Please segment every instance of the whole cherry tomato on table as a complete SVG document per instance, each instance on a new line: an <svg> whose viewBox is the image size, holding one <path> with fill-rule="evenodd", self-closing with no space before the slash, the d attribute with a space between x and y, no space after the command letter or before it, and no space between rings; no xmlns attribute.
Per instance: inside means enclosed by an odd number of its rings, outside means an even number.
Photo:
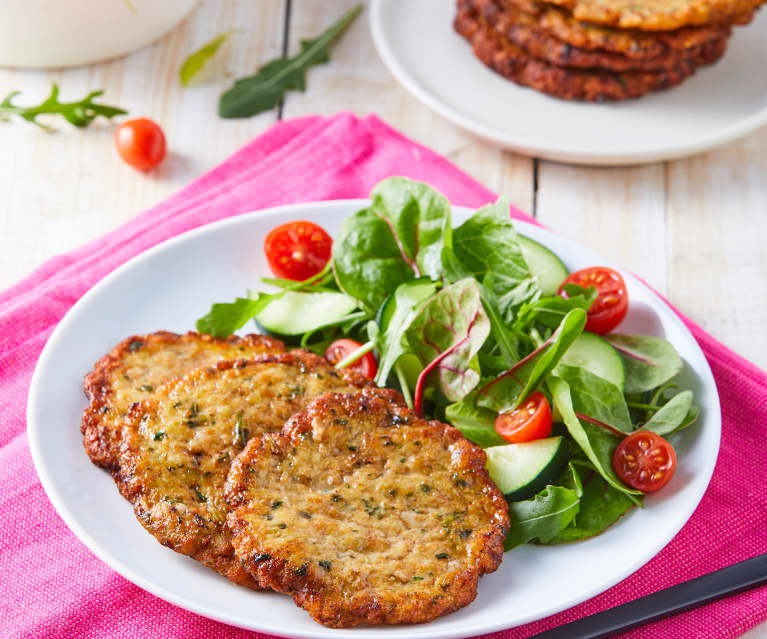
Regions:
<svg viewBox="0 0 767 639"><path fill-rule="evenodd" d="M625 283L621 275L611 268L598 266L580 270L570 274L560 286L559 291L560 295L567 297L565 286L571 283L583 288L596 287L597 297L588 311L585 329L594 333L601 334L608 333L618 326L625 317L628 310L628 295Z"/></svg>
<svg viewBox="0 0 767 639"><path fill-rule="evenodd" d="M347 357L362 346L362 344L352 339L343 338L334 341L328 347L325 353L325 357L331 364L335 364ZM371 352L368 352L345 368L354 370L371 379L374 378L377 372L377 364L375 358Z"/></svg>
<svg viewBox="0 0 767 639"><path fill-rule="evenodd" d="M511 443L520 443L548 437L551 433L552 425L552 417L550 407L546 398L542 393L536 392L531 395L515 410L499 414L495 421L495 429L499 435Z"/></svg>
<svg viewBox="0 0 767 639"><path fill-rule="evenodd" d="M646 492L656 491L664 487L671 479L675 471L677 461L674 449L670 443L662 437L650 431L644 430L638 430L627 437L618 445L613 458L613 468L620 479L633 488Z"/></svg>
<svg viewBox="0 0 767 639"><path fill-rule="evenodd" d="M115 141L118 152L125 162L141 170L148 170L160 165L166 154L166 141L162 129L154 121L144 118L128 120L121 124L115 132Z"/></svg>
<svg viewBox="0 0 767 639"><path fill-rule="evenodd" d="M265 253L271 269L277 277L299 281L307 279L320 272L328 262L331 256L332 240L325 230L312 222L304 221L296 221L276 227L267 235L264 245Z"/></svg>

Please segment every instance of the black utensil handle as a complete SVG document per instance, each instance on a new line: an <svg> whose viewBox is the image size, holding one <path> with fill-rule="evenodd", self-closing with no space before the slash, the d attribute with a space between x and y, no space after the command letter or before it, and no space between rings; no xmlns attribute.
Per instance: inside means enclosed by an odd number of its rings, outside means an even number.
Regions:
<svg viewBox="0 0 767 639"><path fill-rule="evenodd" d="M735 593L767 583L767 554L763 554L722 569L659 591L627 603L535 635L530 639L596 639L609 636L701 605Z"/></svg>

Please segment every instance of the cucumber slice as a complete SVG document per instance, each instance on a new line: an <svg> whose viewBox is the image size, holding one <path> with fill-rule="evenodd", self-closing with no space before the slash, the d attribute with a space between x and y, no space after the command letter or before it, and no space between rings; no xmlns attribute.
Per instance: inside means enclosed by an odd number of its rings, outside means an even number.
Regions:
<svg viewBox="0 0 767 639"><path fill-rule="evenodd" d="M282 296L269 303L255 318L258 325L271 334L291 336L300 334L339 322L347 315L356 309L358 305L354 299L344 293L328 292L313 293L289 291Z"/></svg>
<svg viewBox="0 0 767 639"><path fill-rule="evenodd" d="M538 283L544 297L556 295L559 287L570 273L557 255L539 243L523 235L518 234L517 239L520 245L524 257L532 274L538 278Z"/></svg>
<svg viewBox="0 0 767 639"><path fill-rule="evenodd" d="M491 447L486 449L488 471L491 477L508 501L520 501L532 497L558 478L569 458L568 448L563 437L559 436L523 443Z"/></svg>
<svg viewBox="0 0 767 639"><path fill-rule="evenodd" d="M625 380L625 372L623 362L618 352L609 342L598 335L590 332L583 332L570 346L560 361L567 365L581 367L596 375L613 383L623 392Z"/></svg>

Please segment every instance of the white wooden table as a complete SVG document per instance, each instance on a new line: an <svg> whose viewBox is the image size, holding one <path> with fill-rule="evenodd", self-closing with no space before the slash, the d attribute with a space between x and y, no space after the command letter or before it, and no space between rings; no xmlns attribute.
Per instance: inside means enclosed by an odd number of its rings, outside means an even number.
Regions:
<svg viewBox="0 0 767 639"><path fill-rule="evenodd" d="M495 192L508 194L516 205L547 225L635 271L719 339L760 366L767 369L767 127L733 144L688 159L633 168L587 168L540 161L503 151L466 134L421 105L395 82L376 55L364 13L333 51L331 63L311 70L307 93L290 93L282 108L247 120L220 120L216 114L218 96L234 76L245 75L286 49L295 52L300 38L317 34L357 0L203 0L192 16L157 44L122 59L86 68L53 72L0 71L0 94L19 89L29 101L44 97L52 81L60 84L63 99L79 99L90 89L105 88L104 102L128 108L132 117L145 116L162 123L171 154L157 171L144 175L121 162L114 151L112 123L95 124L82 132L63 123L55 134L46 133L21 121L0 124L0 290L8 287L53 255L70 250L110 230L169 195L221 161L280 118L350 110L362 115L373 112L407 135L441 153ZM214 36L236 25L241 28L224 60L227 76L199 88L181 89L177 73L184 58ZM748 633L750 639L767 638L767 625Z"/></svg>

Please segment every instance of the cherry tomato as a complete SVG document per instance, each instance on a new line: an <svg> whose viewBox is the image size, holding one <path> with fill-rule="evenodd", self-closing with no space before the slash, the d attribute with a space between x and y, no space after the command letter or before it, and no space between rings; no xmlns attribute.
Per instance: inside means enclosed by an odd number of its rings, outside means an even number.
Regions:
<svg viewBox="0 0 767 639"><path fill-rule="evenodd" d="M307 221L296 221L276 227L267 235L264 245L264 249L271 269L277 277L300 281L307 279L320 272L330 259L332 246L332 239L320 226Z"/></svg>
<svg viewBox="0 0 767 639"><path fill-rule="evenodd" d="M515 410L499 414L495 421L495 429L499 435L511 443L520 443L548 437L551 433L552 423L551 411L547 400L541 392L536 392L531 395Z"/></svg>
<svg viewBox="0 0 767 639"><path fill-rule="evenodd" d="M609 267L591 267L574 272L568 276L559 288L559 295L568 297L564 288L566 284L575 284L583 288L594 286L598 295L587 314L586 330L599 334L604 334L608 333L618 326L625 317L628 310L628 296L625 283L621 275Z"/></svg>
<svg viewBox="0 0 767 639"><path fill-rule="evenodd" d="M633 488L647 492L656 491L663 487L671 480L676 468L676 455L674 449L670 443L662 437L650 431L638 430L627 437L618 445L613 458L613 467L617 475L627 484Z"/></svg>
<svg viewBox="0 0 767 639"><path fill-rule="evenodd" d="M134 167L145 171L153 168L160 164L166 155L166 140L162 130L154 121L144 118L128 120L121 124L115 132L115 141L118 152L124 161Z"/></svg>
<svg viewBox="0 0 767 639"><path fill-rule="evenodd" d="M325 358L332 364L336 364L362 346L359 342L349 339L343 338L334 341L328 347L325 353ZM354 370L371 379L375 377L377 370L377 363L372 353L368 352L352 364L345 368Z"/></svg>

